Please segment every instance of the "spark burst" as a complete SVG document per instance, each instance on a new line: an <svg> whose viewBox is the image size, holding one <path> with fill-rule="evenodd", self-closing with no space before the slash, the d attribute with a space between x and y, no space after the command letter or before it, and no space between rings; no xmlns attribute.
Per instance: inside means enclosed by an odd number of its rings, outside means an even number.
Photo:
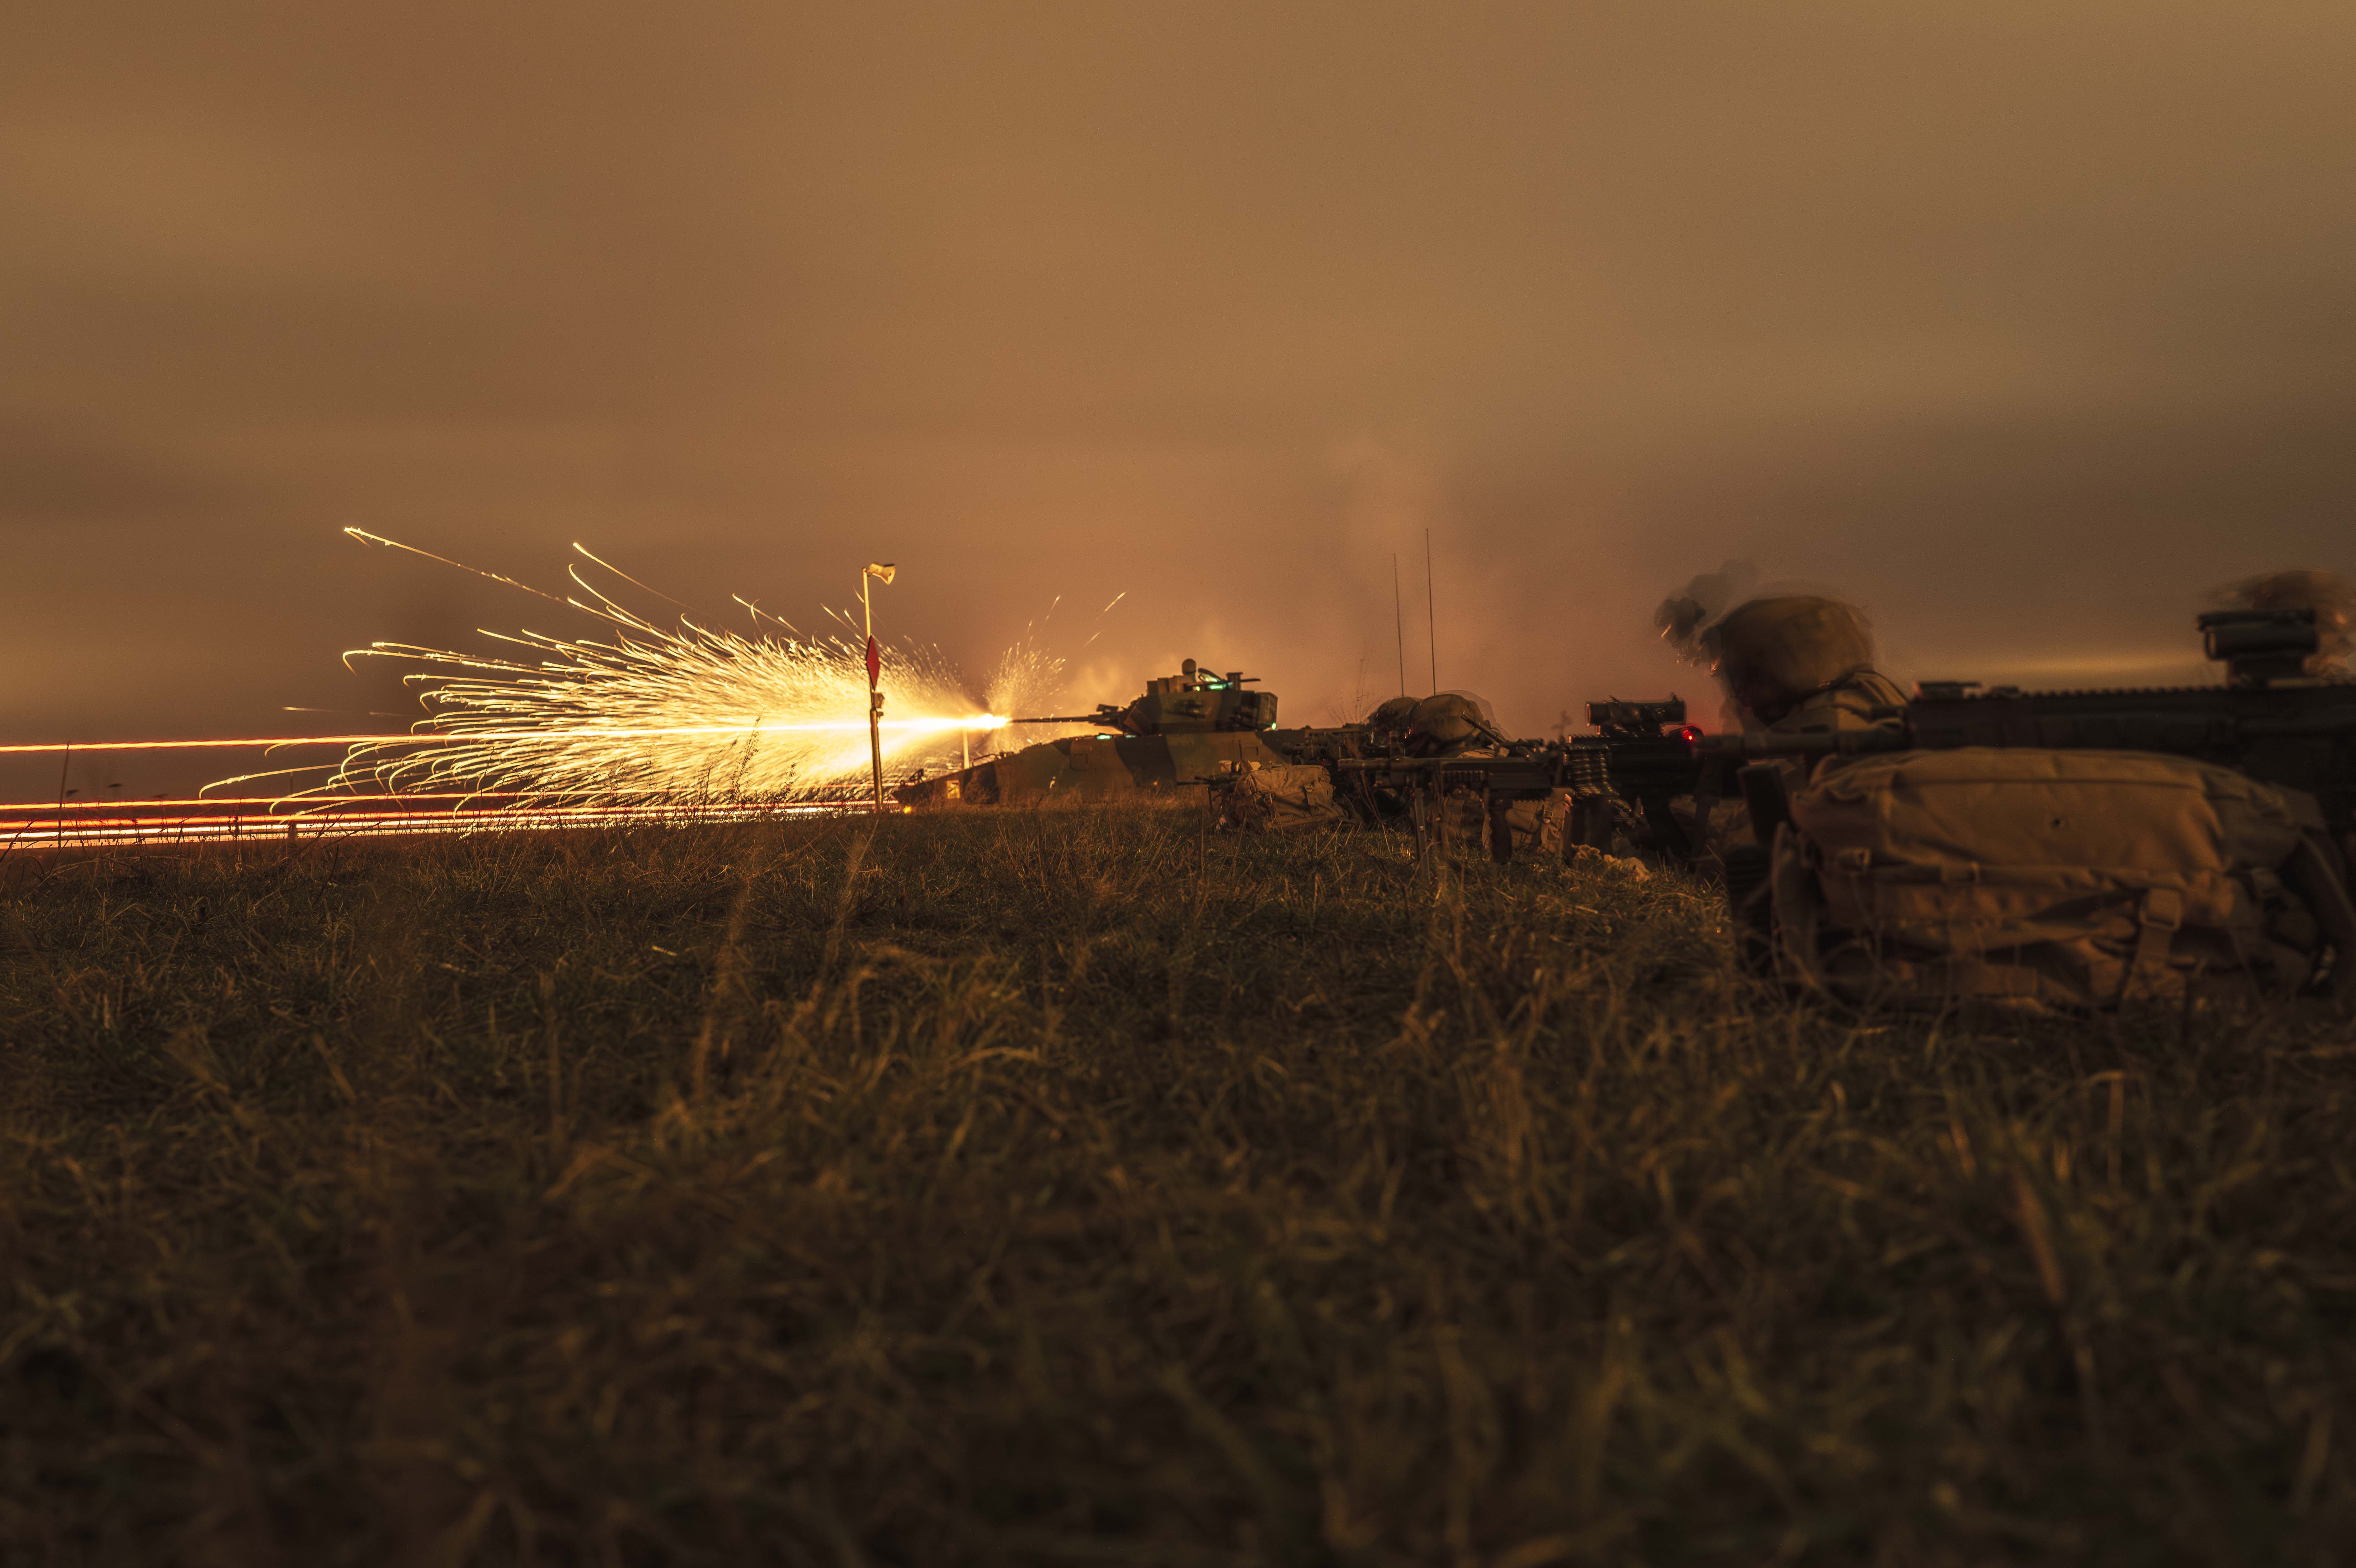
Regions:
<svg viewBox="0 0 2356 1568"><path fill-rule="evenodd" d="M615 630L605 639L567 639L533 631L484 634L524 650L514 658L492 658L383 641L345 655L390 659L425 666L405 677L430 713L410 737L355 746L315 798L369 786L400 793L450 789L633 805L790 800L841 789L863 780L868 769L864 651L842 636L808 637L741 598L737 602L776 630L750 637L680 617L673 628L653 623L597 590L573 566L567 575L589 599L552 595L488 572L477 573L601 619ZM996 732L1008 721L969 700L953 668L937 649L905 645L883 650L884 748L888 764L957 760L962 737ZM1062 668L1028 637L1003 658L989 694L1011 699L1036 695ZM354 528L354 538L477 570ZM655 592L575 544L584 558L649 594Z"/></svg>
<svg viewBox="0 0 2356 1568"><path fill-rule="evenodd" d="M1043 624L1052 618L1059 597L1039 619L1026 624L1023 636L1004 651L985 687L987 711L994 714L1022 714L1053 711L1064 692L1066 660L1048 650L1044 640Z"/></svg>

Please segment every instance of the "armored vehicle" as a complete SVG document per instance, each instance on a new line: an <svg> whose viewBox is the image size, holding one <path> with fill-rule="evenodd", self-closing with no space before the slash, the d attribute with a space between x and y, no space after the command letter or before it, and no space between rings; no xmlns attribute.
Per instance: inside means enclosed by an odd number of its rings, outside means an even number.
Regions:
<svg viewBox="0 0 2356 1568"><path fill-rule="evenodd" d="M1100 704L1091 714L1021 719L1016 723L1093 725L1096 733L1064 736L985 759L969 768L906 782L894 794L908 805L1028 804L1067 798L1097 802L1137 794L1201 786L1239 771L1359 754L1363 730L1278 730L1276 693L1246 689L1254 679L1238 671L1214 675L1189 659L1177 675L1151 679L1143 693L1125 705Z"/></svg>

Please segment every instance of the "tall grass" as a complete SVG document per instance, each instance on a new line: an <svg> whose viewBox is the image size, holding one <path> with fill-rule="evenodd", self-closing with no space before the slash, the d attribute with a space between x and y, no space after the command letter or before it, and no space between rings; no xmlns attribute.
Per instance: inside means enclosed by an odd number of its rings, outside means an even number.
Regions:
<svg viewBox="0 0 2356 1568"><path fill-rule="evenodd" d="M2356 1119L2347 1019L2318 1010L2050 1024L1840 1016L1794 1006L1735 972L1719 909L1702 889L1609 865L1424 865L1379 835L1227 838L1187 811L1135 810L27 858L0 865L0 1561L238 1563L1330 1563L2341 1562L2355 1533Z"/></svg>

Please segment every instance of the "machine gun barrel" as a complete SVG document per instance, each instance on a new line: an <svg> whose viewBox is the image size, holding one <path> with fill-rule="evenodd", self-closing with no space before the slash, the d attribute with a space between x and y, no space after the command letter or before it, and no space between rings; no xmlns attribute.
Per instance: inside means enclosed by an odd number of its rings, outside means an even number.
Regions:
<svg viewBox="0 0 2356 1568"><path fill-rule="evenodd" d="M1336 774L1381 778L1416 778L1442 789L1475 786L1494 793L1543 795L1567 783L1569 759L1550 749L1526 755L1418 758L1338 758L1328 765Z"/></svg>
<svg viewBox="0 0 2356 1568"><path fill-rule="evenodd" d="M1908 730L1897 725L1871 728L1794 734L1762 732L1734 733L1699 736L1687 743L1687 757L1697 766L1715 762L1731 765L1783 758L1807 759L1886 753L1914 748L1916 743Z"/></svg>

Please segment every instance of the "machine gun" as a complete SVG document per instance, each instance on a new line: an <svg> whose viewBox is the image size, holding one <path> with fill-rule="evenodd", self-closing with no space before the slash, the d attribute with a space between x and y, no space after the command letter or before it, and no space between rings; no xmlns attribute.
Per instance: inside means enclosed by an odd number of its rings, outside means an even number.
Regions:
<svg viewBox="0 0 2356 1568"><path fill-rule="evenodd" d="M1780 762L1961 746L2120 749L2168 754L2231 768L2261 781L2307 792L2317 799L2331 835L2344 843L2356 832L2356 682L2309 678L2302 671L2319 644L2313 610L2231 610L2199 617L2207 657L2225 666L2223 686L2035 693L1965 682L1923 682L1913 702L1872 713L1874 727L1805 734L1759 733L1700 737L1690 743L1689 779L1734 769L1762 839L1783 817Z"/></svg>
<svg viewBox="0 0 2356 1568"><path fill-rule="evenodd" d="M1696 849L1690 833L1669 809L1672 797L1693 792L1697 770L1691 759L1700 732L1687 724L1686 703L1673 696L1665 702L1628 703L1614 699L1587 704L1588 720L1598 735L1566 741L1578 766L1567 783L1573 796L1565 838L1566 854L1581 845L1601 849L1607 846L1626 806L1633 806L1654 843L1680 860L1689 859Z"/></svg>
<svg viewBox="0 0 2356 1568"><path fill-rule="evenodd" d="M1433 757L1397 755L1333 758L1326 762L1336 781L1382 815L1382 803L1394 800L1411 818L1419 851L1430 834L1444 843L1446 816L1441 804L1449 791L1477 789L1484 797L1492 858L1503 864L1512 857L1511 810L1516 801L1546 799L1561 790L1572 796L1565 845L1605 843L1618 822L1618 802L1634 806L1651 834L1681 858L1691 854L1690 836L1668 808L1672 794L1690 791L1697 766L1693 747L1698 733L1687 725L1685 703L1674 696L1665 701L1590 703L1587 718L1598 733L1550 742L1510 741L1486 754Z"/></svg>

